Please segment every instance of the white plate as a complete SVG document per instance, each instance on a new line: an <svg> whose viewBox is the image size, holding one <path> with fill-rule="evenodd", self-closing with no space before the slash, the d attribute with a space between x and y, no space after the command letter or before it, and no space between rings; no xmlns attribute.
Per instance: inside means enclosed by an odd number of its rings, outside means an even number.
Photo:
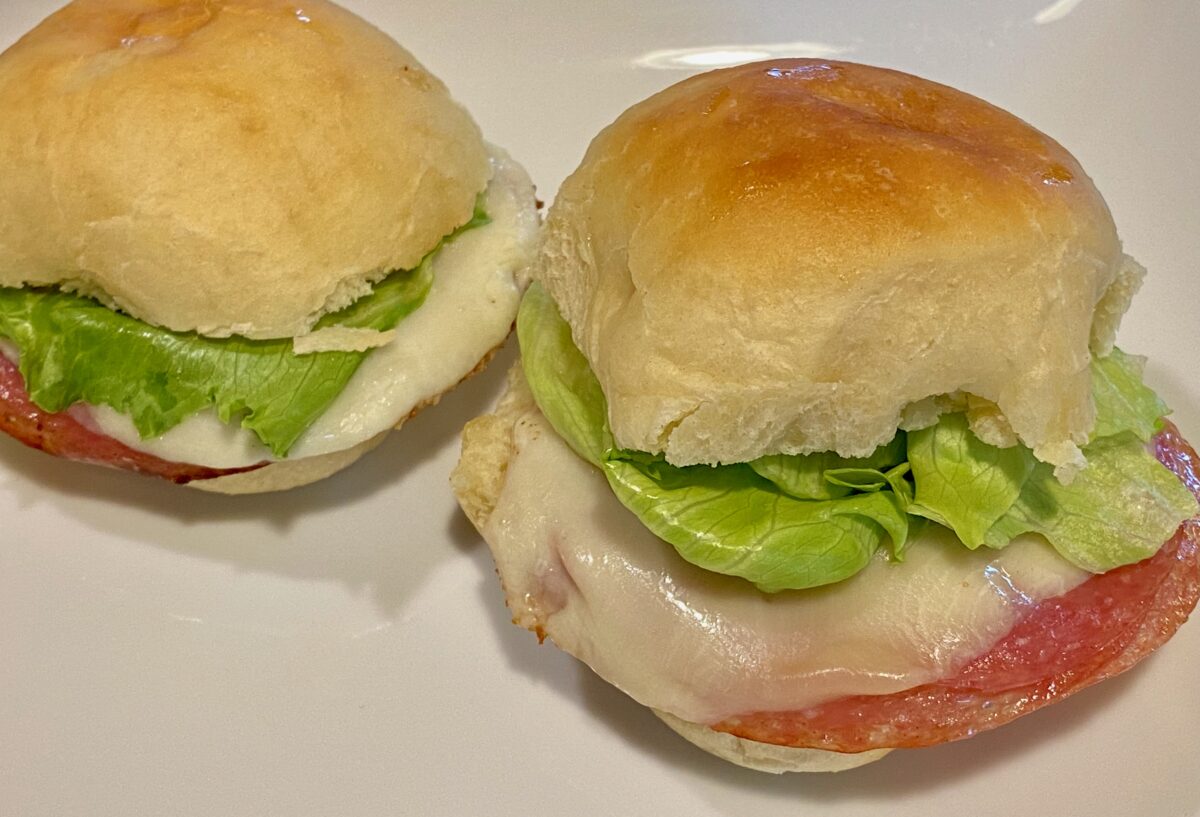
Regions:
<svg viewBox="0 0 1200 817"><path fill-rule="evenodd" d="M838 776L777 778L730 767L695 750L573 660L510 625L486 549L457 511L447 485L461 425L495 399L507 356L349 472L320 485L276 497L222 499L119 473L64 463L0 439L0 812L6 815L584 815L588 814L911 815L1199 815L1200 624L1190 623L1162 652L1128 675L1000 730L951 746L896 754L878 764ZM1147 378L1175 408L1178 425L1200 439L1200 273L1200 141L1200 6L1192 0L1118 3L1090 0L767 2L613 0L595 3L345 2L403 43L446 81L488 134L526 164L547 199L578 160L592 134L631 103L687 75L687 61L721 60L714 51L838 56L913 71L975 93L1015 112L1069 146L1105 192L1130 252L1152 271L1122 330L1123 346L1152 356ZM55 7L57 0L2 0L0 43L4 47Z"/></svg>

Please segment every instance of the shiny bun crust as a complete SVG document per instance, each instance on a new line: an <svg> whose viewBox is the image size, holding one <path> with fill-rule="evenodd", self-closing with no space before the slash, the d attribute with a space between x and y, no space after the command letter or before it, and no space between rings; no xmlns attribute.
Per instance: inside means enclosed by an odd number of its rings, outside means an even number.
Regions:
<svg viewBox="0 0 1200 817"><path fill-rule="evenodd" d="M892 437L909 407L937 394L970 393L997 424L1056 465L1080 465L1079 449L1094 421L1088 366L1092 351L1105 353L1140 278L1140 268L1123 256L1111 216L1091 181L1067 150L1016 117L967 94L904 73L852 64L807 60L780 60L720 70L690 78L631 108L596 138L550 210L537 276L556 300L607 395L613 434L621 447L663 453L675 464L747 461L768 453L830 450L862 456Z"/></svg>
<svg viewBox="0 0 1200 817"><path fill-rule="evenodd" d="M414 267L447 233L468 220L491 171L478 128L437 79L391 39L350 12L324 0L77 0L48 18L0 57L0 167L0 286L57 284L93 295L150 323L217 336L288 337L306 332L318 316L347 304L389 271Z"/></svg>

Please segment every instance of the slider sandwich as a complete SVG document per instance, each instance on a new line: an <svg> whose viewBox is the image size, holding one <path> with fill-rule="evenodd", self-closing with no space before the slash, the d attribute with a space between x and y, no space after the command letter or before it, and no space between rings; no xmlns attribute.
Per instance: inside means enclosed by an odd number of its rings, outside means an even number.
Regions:
<svg viewBox="0 0 1200 817"><path fill-rule="evenodd" d="M517 325L522 358L496 411L469 423L453 483L462 506L491 547L514 620L576 656L699 746L741 765L769 771L847 769L876 759L894 748L931 746L993 728L1127 669L1166 641L1186 619L1200 593L1195 457L1142 377L1142 360L1114 347L1115 332L1145 272L1122 251L1110 213L1089 177L1060 145L1010 114L956 90L898 72L844 63L782 59L693 76L631 108L600 134L556 197Z"/></svg>
<svg viewBox="0 0 1200 817"><path fill-rule="evenodd" d="M77 0L46 19L0 56L0 411L0 429L29 445L67 458L126 468L217 492L277 491L320 479L354 462L409 417L482 366L510 332L538 224L532 186L525 172L501 151L487 145L469 115L413 56L365 21L326 0Z"/></svg>

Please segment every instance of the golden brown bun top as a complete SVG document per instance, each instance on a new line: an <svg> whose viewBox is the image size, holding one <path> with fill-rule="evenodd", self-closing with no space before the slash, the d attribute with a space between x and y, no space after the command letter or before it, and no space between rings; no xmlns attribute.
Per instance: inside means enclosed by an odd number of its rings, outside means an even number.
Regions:
<svg viewBox="0 0 1200 817"><path fill-rule="evenodd" d="M864 454L893 435L907 406L930 396L962 391L997 403L1018 435L1050 462L1070 462L1093 422L1088 365L1093 316L1097 316L1096 349L1105 351L1136 284L1137 268L1126 265L1110 214L1090 179L1066 149L1014 116L960 91L899 72L846 63L793 59L745 65L692 77L629 109L594 140L578 170L566 181L549 216L539 277L557 300L605 390L617 443L628 448L664 452L673 463L745 461L767 453L835 450L846 455Z"/></svg>
<svg viewBox="0 0 1200 817"><path fill-rule="evenodd" d="M88 292L144 320L174 329L272 338L301 334L324 312L344 306L390 270L414 267L447 233L466 221L491 172L481 135L467 113L451 100L444 86L394 41L353 14L324 0L77 0L48 18L0 57L0 286L55 284Z"/></svg>

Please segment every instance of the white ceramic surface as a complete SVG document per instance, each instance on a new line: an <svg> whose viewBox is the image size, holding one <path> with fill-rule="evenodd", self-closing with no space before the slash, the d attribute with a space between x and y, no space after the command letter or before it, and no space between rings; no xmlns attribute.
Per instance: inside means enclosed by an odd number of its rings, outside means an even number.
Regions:
<svg viewBox="0 0 1200 817"><path fill-rule="evenodd" d="M447 485L461 425L495 398L511 351L484 376L469 383L357 467L326 483L277 497L224 499L56 460L0 439L0 814L7 815L737 815L1144 815L1186 817L1200 814L1200 622L1191 622L1165 650L1128 675L998 731L952 746L896 754L877 764L838 776L777 778L730 767L695 750L573 660L510 625L485 547L457 511ZM1200 159L1200 5L1191 0L935 0L814 2L692 0L498 3L345 1L401 41L446 81L491 138L526 164L547 199L578 160L591 135L631 103L685 76L694 64L769 52L837 56L909 70L969 90L1017 113L1069 146L1103 189L1130 251L1152 271L1121 332L1123 347L1152 356L1147 378L1175 408L1178 425L1200 439L1200 275ZM58 0L0 0L0 47L55 8Z"/></svg>

